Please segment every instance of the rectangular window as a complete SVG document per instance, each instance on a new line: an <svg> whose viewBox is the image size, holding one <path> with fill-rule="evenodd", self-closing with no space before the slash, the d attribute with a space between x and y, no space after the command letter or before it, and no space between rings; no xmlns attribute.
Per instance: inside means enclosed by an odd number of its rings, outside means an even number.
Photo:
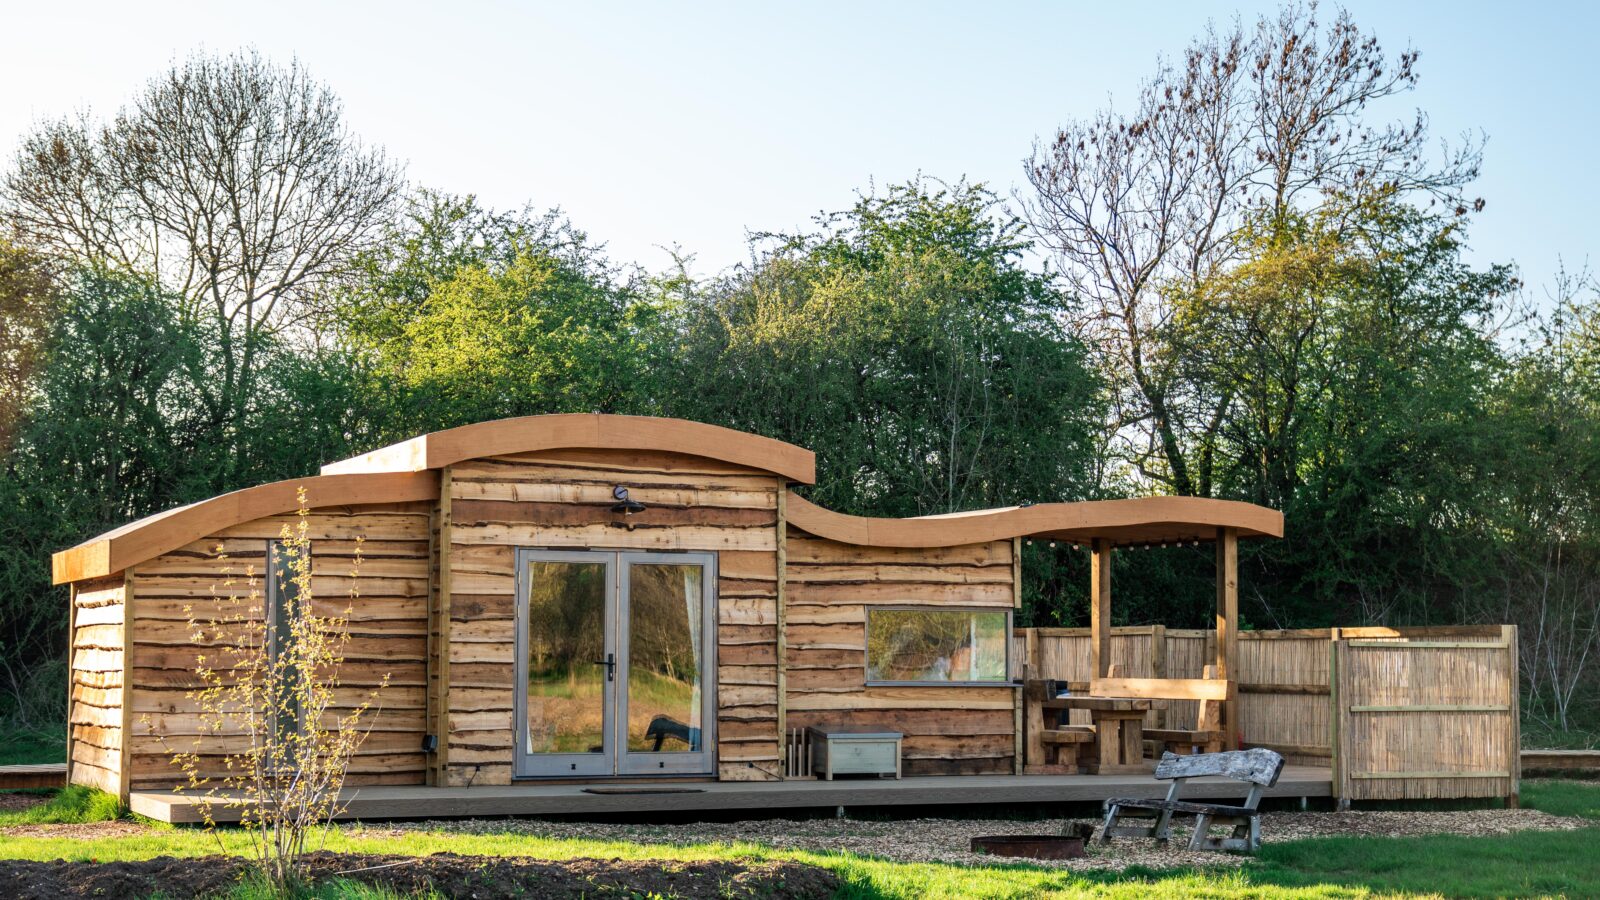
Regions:
<svg viewBox="0 0 1600 900"><path fill-rule="evenodd" d="M1009 681L1008 653L1012 615L1006 609L957 609L922 607L869 608L867 623L867 683L872 684L1003 684Z"/></svg>

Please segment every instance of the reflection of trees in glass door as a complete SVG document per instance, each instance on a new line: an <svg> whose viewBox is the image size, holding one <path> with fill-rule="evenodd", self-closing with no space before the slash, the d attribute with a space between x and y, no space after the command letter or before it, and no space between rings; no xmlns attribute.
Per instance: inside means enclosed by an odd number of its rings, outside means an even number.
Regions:
<svg viewBox="0 0 1600 900"><path fill-rule="evenodd" d="M524 776L582 776L619 774L692 774L712 772L714 701L708 679L714 672L714 558L711 554L524 551L518 553L517 616L516 774Z"/></svg>
<svg viewBox="0 0 1600 900"><path fill-rule="evenodd" d="M609 740L616 694L613 610L616 591L614 554L521 551L518 555L517 607L517 714L515 770L518 775L610 775L614 770L614 753Z"/></svg>
<svg viewBox="0 0 1600 900"><path fill-rule="evenodd" d="M710 587L714 562L710 554L621 554L623 568L621 594L626 612L622 659L627 681L620 702L619 726L625 738L619 771L625 774L708 773L712 770L710 724L715 716L707 680L714 671L711 655L715 631Z"/></svg>

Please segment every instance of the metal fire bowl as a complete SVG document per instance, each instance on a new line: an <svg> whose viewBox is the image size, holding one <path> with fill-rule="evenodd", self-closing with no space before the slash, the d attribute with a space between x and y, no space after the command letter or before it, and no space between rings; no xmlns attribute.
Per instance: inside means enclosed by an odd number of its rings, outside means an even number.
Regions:
<svg viewBox="0 0 1600 900"><path fill-rule="evenodd" d="M1085 856L1084 841L1082 837L1057 835L1010 835L1006 836L986 836L974 837L971 841L971 851L999 856L1041 859L1071 859Z"/></svg>

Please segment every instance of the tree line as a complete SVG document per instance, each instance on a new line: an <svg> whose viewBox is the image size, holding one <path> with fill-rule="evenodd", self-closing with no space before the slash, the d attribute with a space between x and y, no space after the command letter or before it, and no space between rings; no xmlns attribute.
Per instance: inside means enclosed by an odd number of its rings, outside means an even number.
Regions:
<svg viewBox="0 0 1600 900"><path fill-rule="evenodd" d="M1572 730L1600 716L1595 657L1600 654L1600 304L1586 274L1554 276L1552 296L1534 305L1511 263L1476 268L1464 259L1482 143L1437 148L1424 114L1393 122L1378 115L1418 81L1418 54L1389 52L1347 16L1295 5L1257 21L1206 31L1175 59L1161 61L1124 113L1107 108L1022 147L1024 186L1008 197L979 184L922 177L873 191L801 232L754 235L748 262L703 278L686 258L662 272L619 261L559 210L505 209L407 184L401 166L348 131L337 95L297 64L280 65L252 53L194 56L149 81L110 119L70 114L27 133L0 181L0 529L0 715L24 728L59 724L64 690L65 597L49 585L49 553L137 517L256 483L313 474L322 463L431 430L497 417L567 411L680 416L771 436L816 450L819 472L809 498L842 512L899 517L1022 503L1166 493L1247 500L1284 511L1286 538L1241 546L1243 616L1253 628L1508 621L1521 625L1526 705L1538 723ZM1118 623L1206 624L1212 561L1203 547L1117 554ZM1086 623L1085 554L1041 541L1027 549L1024 624Z"/></svg>

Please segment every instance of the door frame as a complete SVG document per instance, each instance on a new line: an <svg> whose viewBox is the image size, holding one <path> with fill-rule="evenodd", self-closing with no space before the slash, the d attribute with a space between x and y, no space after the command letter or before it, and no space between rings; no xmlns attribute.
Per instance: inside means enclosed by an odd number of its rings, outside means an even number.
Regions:
<svg viewBox="0 0 1600 900"><path fill-rule="evenodd" d="M598 777L611 775L615 768L616 747L613 740L617 687L615 678L606 679L602 700L602 753L530 753L527 748L527 689L528 667L527 651L528 615L528 565L531 561L604 565L605 607L602 614L602 652L614 660L616 650L617 568L614 554L575 550L548 550L517 548L513 554L516 571L514 600L515 656L513 662L514 719L512 723L513 777Z"/></svg>
<svg viewBox="0 0 1600 900"><path fill-rule="evenodd" d="M616 549L552 549L521 547L514 549L515 574L513 687L514 699L512 778L517 779L716 775L717 731L717 554L713 552L667 551L640 551ZM531 753L526 750L527 706L528 563L535 561L603 565L605 569L605 596L603 652L616 661L603 693L602 733L605 750L600 753ZM701 641L702 645L701 750L691 752L631 753L627 748L629 590L632 563L655 564L699 564L702 568Z"/></svg>
<svg viewBox="0 0 1600 900"><path fill-rule="evenodd" d="M618 775L638 776L657 775L714 775L716 766L717 664L717 619L716 603L717 555L709 552L643 551L618 551L617 556L618 577L617 598L618 624L614 631L617 648L618 692L616 698L616 771ZM701 669L701 749L697 751L632 753L627 747L627 736L630 693L627 689L630 661L629 630L631 626L631 569L634 564L699 564L702 570L701 651L703 658Z"/></svg>

